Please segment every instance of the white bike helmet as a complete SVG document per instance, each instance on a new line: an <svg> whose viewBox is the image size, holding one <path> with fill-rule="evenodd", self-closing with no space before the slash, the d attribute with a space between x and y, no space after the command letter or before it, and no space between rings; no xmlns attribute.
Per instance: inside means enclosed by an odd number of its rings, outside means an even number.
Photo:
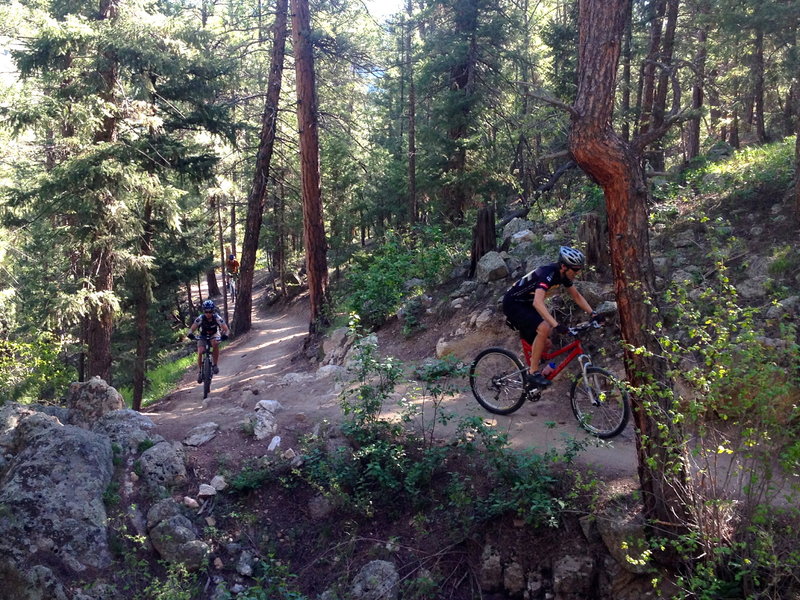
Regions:
<svg viewBox="0 0 800 600"><path fill-rule="evenodd" d="M565 246L561 246L559 250L559 261L563 264L569 267L582 268L585 264L585 257L582 252L573 248Z"/></svg>
<svg viewBox="0 0 800 600"><path fill-rule="evenodd" d="M215 306L214 302L210 300L207 300L202 303L202 307L204 311L215 310Z"/></svg>

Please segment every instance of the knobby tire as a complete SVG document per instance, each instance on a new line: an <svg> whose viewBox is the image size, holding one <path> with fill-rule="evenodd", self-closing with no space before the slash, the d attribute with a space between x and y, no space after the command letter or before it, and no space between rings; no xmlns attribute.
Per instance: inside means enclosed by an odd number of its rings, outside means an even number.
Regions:
<svg viewBox="0 0 800 600"><path fill-rule="evenodd" d="M492 414L506 415L512 413L520 408L524 403L527 396L524 384L523 375L526 369L517 355L505 348L488 348L479 353L470 367L469 376L470 385L477 402Z"/></svg>
<svg viewBox="0 0 800 600"><path fill-rule="evenodd" d="M586 372L586 379L589 383L589 388L583 377L579 375L573 383L570 394L572 410L581 427L596 437L605 439L613 437L621 433L627 425L630 415L630 406L628 393L621 382L609 372L599 367L589 366Z"/></svg>
<svg viewBox="0 0 800 600"><path fill-rule="evenodd" d="M211 380L213 375L212 368L212 363L210 357L206 355L203 365L203 399L207 398L210 392L211 384Z"/></svg>

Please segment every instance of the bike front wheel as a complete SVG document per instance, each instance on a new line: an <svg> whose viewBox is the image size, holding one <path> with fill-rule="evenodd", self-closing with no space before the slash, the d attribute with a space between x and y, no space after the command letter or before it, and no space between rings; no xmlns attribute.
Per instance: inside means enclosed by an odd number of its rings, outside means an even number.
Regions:
<svg viewBox="0 0 800 600"><path fill-rule="evenodd" d="M486 410L494 414L507 415L519 409L523 404L526 398L523 379L525 368L521 361L515 354L504 348L489 348L479 353L470 367L469 376L471 388L476 399Z"/></svg>
<svg viewBox="0 0 800 600"><path fill-rule="evenodd" d="M211 360L207 357L204 361L203 366L203 399L207 398L210 392L211 380L213 375L212 366Z"/></svg>
<svg viewBox="0 0 800 600"><path fill-rule="evenodd" d="M611 438L622 432L626 427L630 414L630 409L628 393L621 382L609 372L599 367L588 366L585 377L579 376L573 383L570 394L572 410L581 427L593 435L600 438Z"/></svg>

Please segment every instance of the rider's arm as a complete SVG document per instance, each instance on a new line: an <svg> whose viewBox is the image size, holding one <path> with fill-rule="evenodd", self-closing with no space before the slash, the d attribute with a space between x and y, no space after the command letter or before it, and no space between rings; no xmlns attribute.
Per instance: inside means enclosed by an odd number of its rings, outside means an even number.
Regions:
<svg viewBox="0 0 800 600"><path fill-rule="evenodd" d="M547 308L545 303L546 295L546 290L540 288L535 290L533 304L534 307L544 320L553 327L556 327L558 324L557 320L551 315Z"/></svg>
<svg viewBox="0 0 800 600"><path fill-rule="evenodd" d="M572 298L579 307L583 310L591 316L594 311L584 297L580 293L575 286L570 286L572 287L567 288Z"/></svg>

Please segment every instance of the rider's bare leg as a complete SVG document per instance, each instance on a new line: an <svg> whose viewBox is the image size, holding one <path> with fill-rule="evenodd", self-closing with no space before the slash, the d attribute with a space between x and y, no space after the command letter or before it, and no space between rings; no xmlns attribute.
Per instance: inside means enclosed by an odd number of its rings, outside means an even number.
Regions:
<svg viewBox="0 0 800 600"><path fill-rule="evenodd" d="M530 364L530 373L535 373L539 370L539 366L542 354L548 344L552 328L546 321L542 321L537 328L537 334L532 345L531 359Z"/></svg>
<svg viewBox="0 0 800 600"><path fill-rule="evenodd" d="M213 341L212 339L212 350L213 364L216 365L218 364L219 352L220 352L219 347L219 340L214 339Z"/></svg>

